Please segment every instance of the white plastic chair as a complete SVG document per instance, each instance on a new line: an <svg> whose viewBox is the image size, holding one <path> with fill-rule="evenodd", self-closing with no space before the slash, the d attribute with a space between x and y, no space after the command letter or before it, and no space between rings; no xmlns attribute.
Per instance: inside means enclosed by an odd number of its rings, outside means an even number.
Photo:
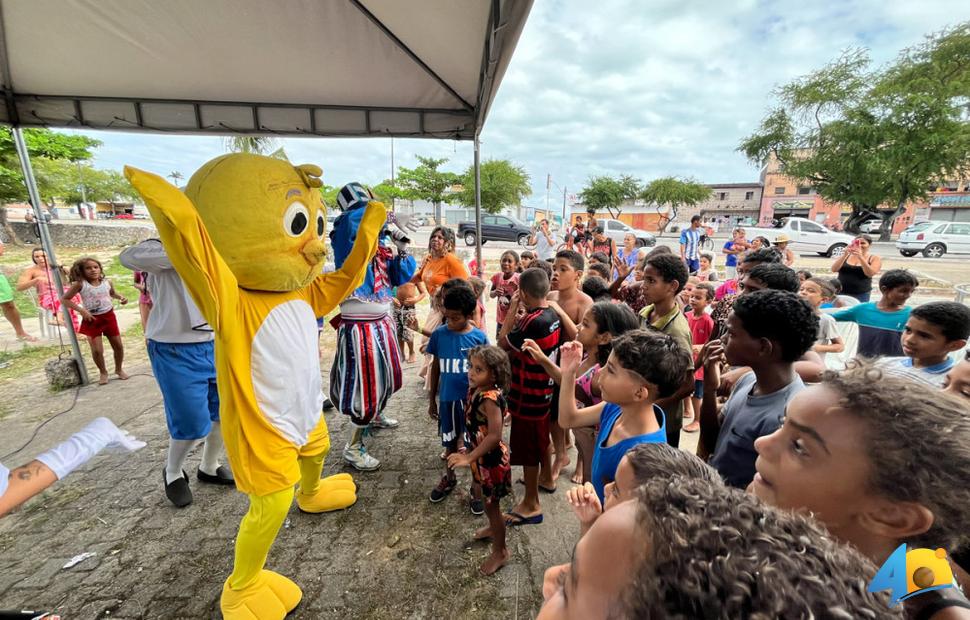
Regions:
<svg viewBox="0 0 970 620"><path fill-rule="evenodd" d="M49 324L51 313L40 305L36 294L36 290L32 287L25 291L31 300L37 310L38 316L38 327L42 338L47 339L50 325Z"/></svg>

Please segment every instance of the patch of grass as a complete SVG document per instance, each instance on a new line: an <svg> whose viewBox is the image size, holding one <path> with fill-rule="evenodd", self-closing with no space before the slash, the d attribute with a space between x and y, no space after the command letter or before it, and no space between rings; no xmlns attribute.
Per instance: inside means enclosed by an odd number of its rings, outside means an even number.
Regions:
<svg viewBox="0 0 970 620"><path fill-rule="evenodd" d="M26 346L18 351L0 351L0 362L10 364L0 369L0 381L17 379L42 369L45 363L50 359L56 358L60 351L60 346Z"/></svg>
<svg viewBox="0 0 970 620"><path fill-rule="evenodd" d="M22 318L26 319L30 318L34 318L38 316L38 309L33 300L26 291L22 292L15 289L17 277L0 274L0 277L6 277L13 292L14 296L14 303L18 310ZM26 324L24 328L31 329Z"/></svg>
<svg viewBox="0 0 970 620"><path fill-rule="evenodd" d="M144 339L144 331L140 321L133 324L122 333L123 338L127 347L129 339Z"/></svg>

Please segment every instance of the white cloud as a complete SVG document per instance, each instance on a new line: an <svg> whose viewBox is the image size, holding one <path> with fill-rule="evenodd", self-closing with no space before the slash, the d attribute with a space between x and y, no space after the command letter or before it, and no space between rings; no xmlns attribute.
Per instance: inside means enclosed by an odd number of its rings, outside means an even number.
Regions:
<svg viewBox="0 0 970 620"><path fill-rule="evenodd" d="M482 134L483 158L509 158L529 171L535 192L530 202L537 206L544 202L546 173L572 193L580 188L589 175L629 173L644 179L670 174L692 176L708 182L748 181L756 179L758 170L734 150L741 138L754 129L770 105L772 87L822 66L849 46L868 46L877 65L891 60L902 48L919 43L924 35L956 22L965 11L965 2L953 0L875 0L818 2L750 0L735 2L664 0L601 0L596 3L545 0L536 2ZM98 132L105 144L96 157L98 166L118 168L126 162L164 174L176 169L188 176L201 164L224 151L220 138ZM326 183L336 185L355 180L373 184L391 175L389 139L286 139L283 144L293 161L311 161L323 166ZM413 166L416 154L449 158L448 168L459 172L471 163L471 144L432 140L395 140L396 165Z"/></svg>

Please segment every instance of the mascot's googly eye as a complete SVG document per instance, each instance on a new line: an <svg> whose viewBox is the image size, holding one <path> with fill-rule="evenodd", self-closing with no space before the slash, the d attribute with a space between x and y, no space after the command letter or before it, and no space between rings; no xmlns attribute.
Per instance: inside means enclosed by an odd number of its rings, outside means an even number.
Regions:
<svg viewBox="0 0 970 620"><path fill-rule="evenodd" d="M291 204L287 209L283 217L283 226L286 233L293 237L298 237L305 232L309 224L309 213L307 207L302 203L298 201Z"/></svg>
<svg viewBox="0 0 970 620"><path fill-rule="evenodd" d="M324 235L325 223L325 219L323 213L318 213L316 221L316 231L318 238L322 239Z"/></svg>

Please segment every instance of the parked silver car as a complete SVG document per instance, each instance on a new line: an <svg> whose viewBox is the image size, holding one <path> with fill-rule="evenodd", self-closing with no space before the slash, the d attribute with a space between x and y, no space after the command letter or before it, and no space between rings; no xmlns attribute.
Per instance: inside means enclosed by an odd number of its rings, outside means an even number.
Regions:
<svg viewBox="0 0 970 620"><path fill-rule="evenodd" d="M624 238L628 233L633 234L637 239L637 247L653 247L656 243L656 239L654 235L646 231L640 229L636 229L619 220L603 218L597 218L597 224L603 227L605 234L616 242L617 246L622 246Z"/></svg>
<svg viewBox="0 0 970 620"><path fill-rule="evenodd" d="M970 222L952 222L924 221L911 226L901 233L896 243L896 247L903 256L911 257L919 253L928 258L938 258L948 253L970 253Z"/></svg>

